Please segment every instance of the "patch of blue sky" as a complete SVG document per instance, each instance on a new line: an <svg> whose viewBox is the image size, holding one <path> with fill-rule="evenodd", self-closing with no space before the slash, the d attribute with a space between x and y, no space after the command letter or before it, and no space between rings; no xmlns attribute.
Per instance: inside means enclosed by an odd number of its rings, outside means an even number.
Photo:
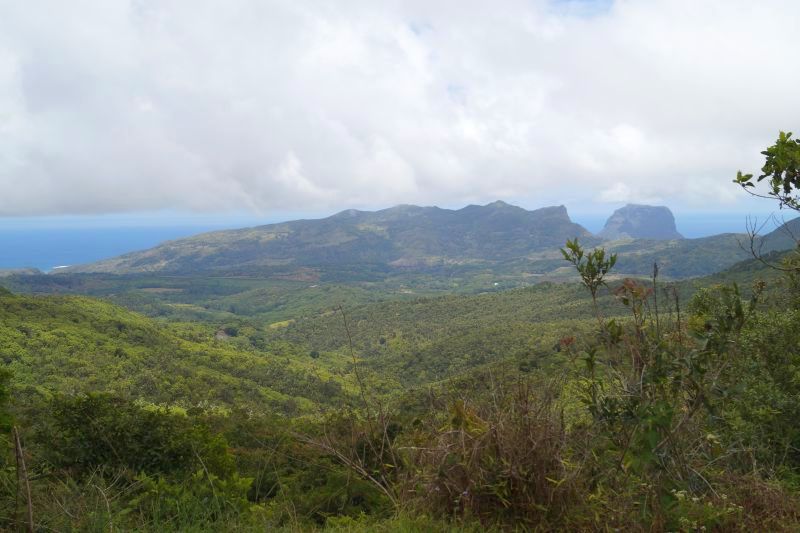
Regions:
<svg viewBox="0 0 800 533"><path fill-rule="evenodd" d="M415 35L420 36L433 31L433 26L429 23L422 21L413 21L407 24L409 28Z"/></svg>
<svg viewBox="0 0 800 533"><path fill-rule="evenodd" d="M591 17L601 15L609 12L613 8L614 0L550 0L550 10L564 15L582 17Z"/></svg>

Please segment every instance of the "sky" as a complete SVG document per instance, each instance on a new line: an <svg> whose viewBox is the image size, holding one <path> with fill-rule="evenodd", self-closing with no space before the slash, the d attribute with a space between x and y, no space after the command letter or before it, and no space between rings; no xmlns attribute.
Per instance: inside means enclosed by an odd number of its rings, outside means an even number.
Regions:
<svg viewBox="0 0 800 533"><path fill-rule="evenodd" d="M302 216L319 216L347 208L380 208L402 203L456 207L500 199L529 208L565 204L576 218L606 215L626 202L670 205L677 213L734 214L770 212L769 201L751 199L731 182L737 170L755 171L779 131L800 127L800 68L796 67L800 5L796 0L639 0L595 1L511 0L351 0L340 2L293 0L74 0L0 0L0 221L22 221L163 216L271 221Z"/></svg>

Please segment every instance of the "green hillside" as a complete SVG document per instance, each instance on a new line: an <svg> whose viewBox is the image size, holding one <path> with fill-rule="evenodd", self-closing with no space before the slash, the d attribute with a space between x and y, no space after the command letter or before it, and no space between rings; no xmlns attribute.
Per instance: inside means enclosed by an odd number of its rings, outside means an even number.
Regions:
<svg viewBox="0 0 800 533"><path fill-rule="evenodd" d="M206 404L227 408L244 405L293 413L307 411L319 403L336 404L348 401L348 388L341 379L303 354L296 353L291 345L275 344L257 352L250 342L241 342L208 326L185 324L164 325L114 305L83 297L29 297L6 294L0 296L0 353L7 369L14 374L14 387L21 394L81 393L103 391L159 404L187 407Z"/></svg>
<svg viewBox="0 0 800 533"><path fill-rule="evenodd" d="M334 291L312 312L299 311L296 318L279 322L263 322L260 314L232 318L227 314L205 316L206 323L159 322L104 301L74 296L34 296L4 295L0 301L0 346L18 387L39 391L81 392L103 390L162 404L188 406L209 402L224 406L265 404L281 410L310 409L310 401L334 404L344 401L353 384L347 334L340 312L336 311L341 293ZM359 358L368 370L374 371L377 383L386 379L420 385L458 374L474 366L511 359L522 363L550 353L559 336L583 323L591 316L586 307L587 300L577 286L547 284L527 289L470 296L445 296L352 305L344 308ZM602 304L615 312L622 312L607 295Z"/></svg>

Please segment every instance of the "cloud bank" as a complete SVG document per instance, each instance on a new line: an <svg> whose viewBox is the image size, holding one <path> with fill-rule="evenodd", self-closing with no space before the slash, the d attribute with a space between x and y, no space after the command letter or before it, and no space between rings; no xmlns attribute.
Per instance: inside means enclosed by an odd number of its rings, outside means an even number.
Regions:
<svg viewBox="0 0 800 533"><path fill-rule="evenodd" d="M356 0L345 2L290 0L102 0L66 1L0 2L0 215L78 214L168 209L192 211L306 211L412 203L453 205L504 198L530 204L652 201L702 208L737 205L743 197L730 182L737 169L757 169L761 151L781 130L800 126L800 74L796 53L800 3L780 0L621 0L616 2Z"/></svg>

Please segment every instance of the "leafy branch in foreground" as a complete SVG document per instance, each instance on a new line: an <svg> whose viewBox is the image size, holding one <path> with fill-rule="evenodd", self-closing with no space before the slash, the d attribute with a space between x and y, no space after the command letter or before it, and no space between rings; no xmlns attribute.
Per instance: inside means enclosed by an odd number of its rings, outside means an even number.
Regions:
<svg viewBox="0 0 800 533"><path fill-rule="evenodd" d="M800 189L800 139L792 139L792 134L781 131L775 144L769 147L761 153L767 157L761 170L761 174L754 180L753 174L746 174L739 171L734 181L750 194L764 198L777 199L781 208L786 207L796 211L800 211L800 197L798 193ZM767 178L768 191L766 195L754 192L756 185Z"/></svg>

